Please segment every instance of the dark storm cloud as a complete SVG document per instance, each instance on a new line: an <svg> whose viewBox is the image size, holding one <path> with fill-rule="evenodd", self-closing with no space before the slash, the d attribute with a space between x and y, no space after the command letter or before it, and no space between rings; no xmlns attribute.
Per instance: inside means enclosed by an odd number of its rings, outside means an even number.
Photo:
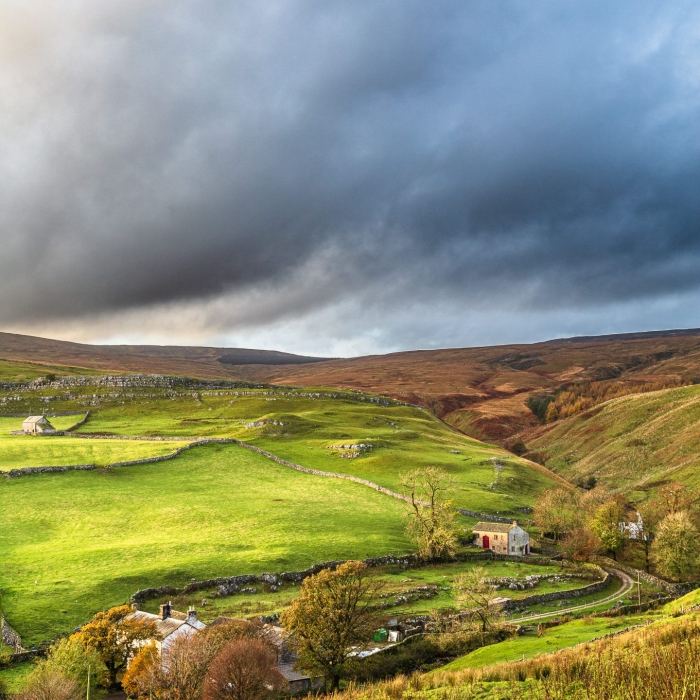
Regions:
<svg viewBox="0 0 700 700"><path fill-rule="evenodd" d="M0 0L7 22L0 74L0 149L2 252L0 259L0 321L14 324L224 298L237 308L230 323L264 324L350 298L389 309L418 300L451 298L467 305L548 310L628 301L697 289L700 253L700 11L694 2L601 2L397 1L135 2L41 4L25 10Z"/></svg>

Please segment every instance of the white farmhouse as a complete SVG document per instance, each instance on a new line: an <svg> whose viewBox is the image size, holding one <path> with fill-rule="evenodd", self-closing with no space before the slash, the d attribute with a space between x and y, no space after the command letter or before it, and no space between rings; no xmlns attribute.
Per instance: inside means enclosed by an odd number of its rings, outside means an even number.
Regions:
<svg viewBox="0 0 700 700"><path fill-rule="evenodd" d="M126 619L138 622L153 623L156 631L156 637L138 645L142 646L151 641L155 644L161 656L175 640L183 636L193 634L205 628L205 624L198 620L196 610L191 607L187 613L175 611L170 602L160 605L160 611L158 615L142 611L136 610L128 615Z"/></svg>
<svg viewBox="0 0 700 700"><path fill-rule="evenodd" d="M55 429L44 415L39 416L31 416L24 420L22 424L22 429L25 434L34 435L46 435L55 434L56 430Z"/></svg>
<svg viewBox="0 0 700 700"><path fill-rule="evenodd" d="M485 522L477 522L473 529L474 535L474 543L478 546L499 554L514 555L530 555L530 538L528 533L517 525L517 521L513 521L512 524Z"/></svg>

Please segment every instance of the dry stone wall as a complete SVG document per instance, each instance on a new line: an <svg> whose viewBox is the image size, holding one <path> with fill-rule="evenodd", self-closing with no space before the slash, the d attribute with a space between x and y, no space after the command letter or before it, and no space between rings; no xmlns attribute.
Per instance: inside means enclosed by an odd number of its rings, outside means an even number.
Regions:
<svg viewBox="0 0 700 700"><path fill-rule="evenodd" d="M663 591L672 595L682 595L696 588L700 587L700 583L670 583L644 571L633 568L612 560L606 557L598 556L594 559L602 565L621 570L634 578L639 577L639 579Z"/></svg>
<svg viewBox="0 0 700 700"><path fill-rule="evenodd" d="M13 649L15 653L19 653L23 651L23 649L20 636L15 631L6 621L4 615L0 619L0 633L3 643Z"/></svg>
<svg viewBox="0 0 700 700"><path fill-rule="evenodd" d="M603 569L599 569L602 579L599 581L577 589L572 589L552 592L544 594L538 594L519 599L512 599L503 603L502 608L507 611L553 601L566 599L583 597L604 591L612 583L613 575Z"/></svg>
<svg viewBox="0 0 700 700"><path fill-rule="evenodd" d="M182 588L171 586L152 587L138 590L130 599L138 605L147 600L169 596L187 595L199 591L218 587L220 595L229 595L241 591L243 587L258 583L270 585L278 585L285 582L300 583L308 577L327 569L333 570L348 560L333 560L313 565L306 569L299 571L275 573L247 574L191 582ZM450 560L460 562L490 560L526 562L532 564L551 565L560 563L551 559L532 556L524 557L496 554L489 551L464 553ZM397 565L407 569L425 565L426 561L415 553L404 555L390 555L368 558L362 561L370 568L392 565Z"/></svg>

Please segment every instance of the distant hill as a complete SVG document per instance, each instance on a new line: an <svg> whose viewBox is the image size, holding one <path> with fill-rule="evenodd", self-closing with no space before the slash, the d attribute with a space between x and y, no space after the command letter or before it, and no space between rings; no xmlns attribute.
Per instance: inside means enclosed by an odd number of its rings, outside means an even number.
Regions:
<svg viewBox="0 0 700 700"><path fill-rule="evenodd" d="M235 365L283 365L323 361L325 358L307 357L274 351L241 349L183 346L112 345L89 345L0 332L0 359L56 365L64 365L109 371L181 375L205 378L237 378L238 373L230 368Z"/></svg>
<svg viewBox="0 0 700 700"><path fill-rule="evenodd" d="M126 345L97 346L0 333L0 358L19 361L83 367L90 369L183 375L206 378L229 378L307 386L341 387L376 392L426 407L458 429L474 437L509 445L522 431L538 426L540 421L527 404L534 398L543 397L548 401L565 387L585 384L583 391L602 396L614 381L616 395L700 381L700 329L680 330L560 339L540 343L459 349L421 350L346 359L330 359L298 356L280 352L225 348Z"/></svg>
<svg viewBox="0 0 700 700"><path fill-rule="evenodd" d="M531 455L537 457L549 468L572 482L592 476L607 487L636 495L636 499L644 499L646 493L670 481L679 481L693 488L700 487L700 385L617 398L580 414L533 431L526 443Z"/></svg>

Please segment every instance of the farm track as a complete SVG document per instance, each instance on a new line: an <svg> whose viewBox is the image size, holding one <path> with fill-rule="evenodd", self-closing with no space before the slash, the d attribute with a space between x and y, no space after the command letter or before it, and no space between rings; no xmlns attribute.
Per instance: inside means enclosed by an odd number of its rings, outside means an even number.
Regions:
<svg viewBox="0 0 700 700"><path fill-rule="evenodd" d="M622 588L615 593L603 599L584 604L550 612L518 618L508 621L516 623L530 622L564 614L575 613L583 610L613 602L620 599L624 598L636 584L632 578L624 572L619 570L610 568L606 570L621 579L623 583Z"/></svg>

